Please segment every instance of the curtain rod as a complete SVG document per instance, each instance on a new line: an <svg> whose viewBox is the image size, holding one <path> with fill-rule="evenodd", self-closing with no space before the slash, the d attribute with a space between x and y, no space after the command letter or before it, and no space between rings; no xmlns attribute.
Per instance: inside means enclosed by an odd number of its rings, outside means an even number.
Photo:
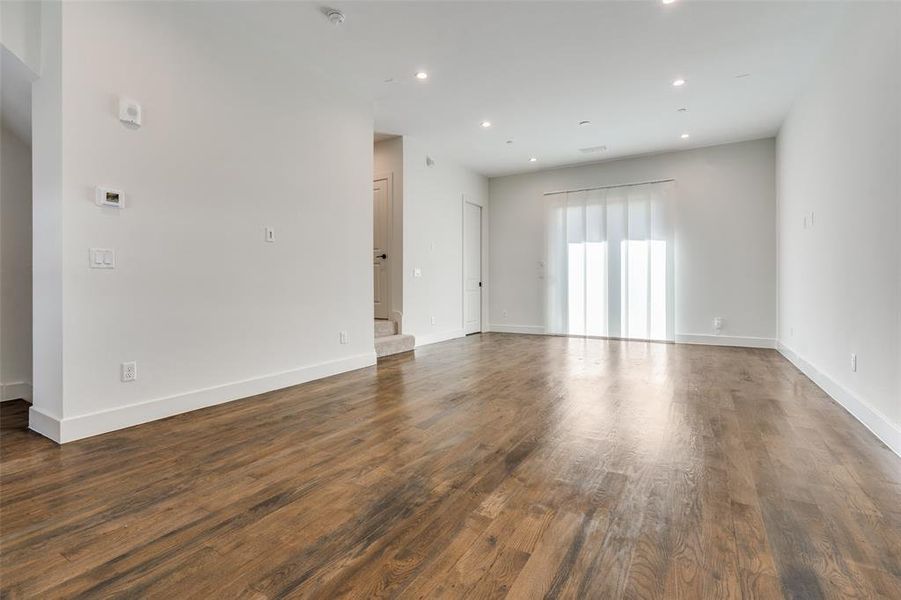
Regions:
<svg viewBox="0 0 901 600"><path fill-rule="evenodd" d="M591 191L616 188L655 184L670 182L676 181L672 178L667 179L656 180L633 183L613 185L578 189L547 192L542 195L546 196L568 193L573 193L587 191Z"/></svg>

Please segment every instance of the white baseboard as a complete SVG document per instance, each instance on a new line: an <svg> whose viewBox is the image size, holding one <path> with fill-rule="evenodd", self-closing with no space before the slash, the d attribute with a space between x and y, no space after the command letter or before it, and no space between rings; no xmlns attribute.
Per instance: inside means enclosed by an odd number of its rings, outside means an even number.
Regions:
<svg viewBox="0 0 901 600"><path fill-rule="evenodd" d="M722 346L756 348L764 348L773 349L777 347L777 340L770 338L749 337L741 336L728 336L697 334L675 334L675 342L679 344L689 344Z"/></svg>
<svg viewBox="0 0 901 600"><path fill-rule="evenodd" d="M299 384L376 364L376 354L372 352L303 367L293 370L202 389L107 410L59 419L34 407L30 409L29 428L59 443L64 443L120 429L219 404Z"/></svg>
<svg viewBox="0 0 901 600"><path fill-rule="evenodd" d="M487 331L491 332L523 334L544 335L545 333L545 327L541 326L521 325L510 325L492 324L488 326Z"/></svg>
<svg viewBox="0 0 901 600"><path fill-rule="evenodd" d="M460 329L451 331L421 336L417 334L415 337L415 349L423 346L453 339L460 338L465 336L464 330Z"/></svg>
<svg viewBox="0 0 901 600"><path fill-rule="evenodd" d="M675 343L723 346L730 346L756 348L776 348L776 340L769 338L706 335L696 334L675 334ZM541 326L527 325L509 325L491 324L487 331L503 333L546 335L545 327ZM596 338L600 339L622 339L620 338Z"/></svg>
<svg viewBox="0 0 901 600"><path fill-rule="evenodd" d="M51 415L32 405L29 410L29 429L38 433L58 443L61 443L61 419L55 416Z"/></svg>
<svg viewBox="0 0 901 600"><path fill-rule="evenodd" d="M0 384L0 401L4 401L22 399L31 402L32 400L32 385L27 382L15 382L11 383Z"/></svg>
<svg viewBox="0 0 901 600"><path fill-rule="evenodd" d="M829 376L810 363L780 341L777 348L781 354L867 428L897 455L901 458L901 428L889 421L886 416L850 391L845 388Z"/></svg>

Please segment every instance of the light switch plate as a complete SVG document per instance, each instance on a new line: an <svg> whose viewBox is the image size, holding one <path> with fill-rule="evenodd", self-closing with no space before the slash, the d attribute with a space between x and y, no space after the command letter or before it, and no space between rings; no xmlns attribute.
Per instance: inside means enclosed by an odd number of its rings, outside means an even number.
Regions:
<svg viewBox="0 0 901 600"><path fill-rule="evenodd" d="M116 265L115 252L113 249L99 248L90 248L89 259L89 264L90 268L99 269L114 269Z"/></svg>

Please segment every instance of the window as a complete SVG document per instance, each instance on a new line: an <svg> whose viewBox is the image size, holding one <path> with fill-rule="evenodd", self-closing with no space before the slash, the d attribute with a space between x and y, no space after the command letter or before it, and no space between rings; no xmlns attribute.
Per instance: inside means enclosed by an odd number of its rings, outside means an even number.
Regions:
<svg viewBox="0 0 901 600"><path fill-rule="evenodd" d="M669 206L673 183L666 182L560 193L548 195L549 209L548 220L546 329L548 333L650 340L673 340L673 237Z"/></svg>

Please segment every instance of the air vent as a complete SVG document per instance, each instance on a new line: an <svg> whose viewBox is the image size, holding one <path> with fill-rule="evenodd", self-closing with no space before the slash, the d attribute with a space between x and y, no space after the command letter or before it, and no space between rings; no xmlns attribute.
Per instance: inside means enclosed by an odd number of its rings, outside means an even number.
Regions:
<svg viewBox="0 0 901 600"><path fill-rule="evenodd" d="M579 151L586 154L602 152L606 151L607 147L605 145L596 146L583 148L580 148Z"/></svg>

